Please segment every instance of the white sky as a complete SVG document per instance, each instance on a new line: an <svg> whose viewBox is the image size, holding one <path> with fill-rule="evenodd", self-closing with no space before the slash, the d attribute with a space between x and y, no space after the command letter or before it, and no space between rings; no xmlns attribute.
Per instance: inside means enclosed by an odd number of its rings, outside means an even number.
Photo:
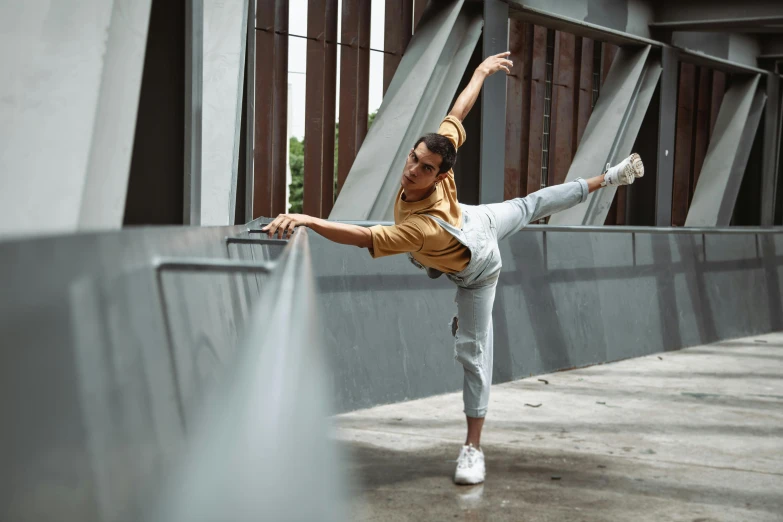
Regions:
<svg viewBox="0 0 783 522"><path fill-rule="evenodd" d="M291 135L301 139L304 135L305 124L306 48L307 40L289 36L289 63L288 68L289 98L289 119ZM382 101L383 61L383 53L371 51L370 56L369 111L371 113L378 109ZM371 0L371 27L370 40L372 49L383 49L385 4L385 0ZM305 36L307 32L307 0L290 0L289 33ZM340 66L340 47L337 48L337 92L336 117L339 118ZM338 2L338 41L341 33L342 2Z"/></svg>

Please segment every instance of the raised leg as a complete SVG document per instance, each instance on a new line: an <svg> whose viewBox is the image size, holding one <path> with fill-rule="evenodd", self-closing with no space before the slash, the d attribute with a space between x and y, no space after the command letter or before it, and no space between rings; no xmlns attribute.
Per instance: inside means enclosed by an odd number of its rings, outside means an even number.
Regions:
<svg viewBox="0 0 783 522"><path fill-rule="evenodd" d="M530 194L526 197L509 200L500 203L485 205L496 217L498 241L502 240L523 228L530 223L571 207L585 201L590 191L587 181L580 179L575 181L545 188Z"/></svg>

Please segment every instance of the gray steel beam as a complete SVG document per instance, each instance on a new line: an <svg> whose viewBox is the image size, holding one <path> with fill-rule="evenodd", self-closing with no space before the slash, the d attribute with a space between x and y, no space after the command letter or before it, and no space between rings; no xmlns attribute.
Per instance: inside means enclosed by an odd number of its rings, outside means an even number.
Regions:
<svg viewBox="0 0 783 522"><path fill-rule="evenodd" d="M514 18L555 29L570 32L579 36L609 42L617 45L640 44L659 46L659 42L652 40L648 24L654 22L651 11L638 10L630 13L627 0L608 2L602 2L583 0L562 0L555 2L548 0L509 0L510 15Z"/></svg>
<svg viewBox="0 0 783 522"><path fill-rule="evenodd" d="M98 102L96 109L88 162L81 202L78 225L81 230L118 228L122 226L128 187L132 153L140 96L150 14L151 0L124 0L113 2L111 20L106 36L106 46Z"/></svg>
<svg viewBox="0 0 783 522"><path fill-rule="evenodd" d="M706 19L680 20L657 21L650 24L651 28L671 31L724 32L778 33L783 22L783 15L745 17Z"/></svg>
<svg viewBox="0 0 783 522"><path fill-rule="evenodd" d="M621 48L613 63L567 175L566 182L604 173L607 162L613 164L630 154L661 73L661 61L650 55L650 46L640 48ZM617 188L608 188L593 193L586 202L552 216L549 223L560 225L599 225L604 224Z"/></svg>
<svg viewBox="0 0 783 522"><path fill-rule="evenodd" d="M481 33L482 13L468 5L463 8L464 0L453 0L446 2L430 3L404 55L390 84L374 122L361 147L330 215L330 219L366 220L392 220L394 200L399 190L399 178L409 149L418 137L427 132L435 131L440 121L446 114L463 72L472 54Z"/></svg>
<svg viewBox="0 0 783 522"><path fill-rule="evenodd" d="M653 47L664 47L671 43L655 40L651 34L649 25L655 23L651 9L641 10L628 0L621 0L607 3L585 0L563 0L556 2L545 0L509 0L510 16L516 19L571 33L579 36L620 45L649 45ZM717 56L691 52L693 62L727 72L755 73L760 71L748 63L740 63L731 59L731 54ZM688 53L687 49L682 49L683 53Z"/></svg>
<svg viewBox="0 0 783 522"><path fill-rule="evenodd" d="M731 220L736 200L766 99L766 94L758 88L761 76L756 75L748 77L735 77L723 100L686 220L684 226L728 226Z"/></svg>
<svg viewBox="0 0 783 522"><path fill-rule="evenodd" d="M253 220L253 203L255 174L254 173L254 130L256 126L255 121L255 94L256 32L255 28L256 20L256 0L249 0L248 5L247 34L247 42L246 95L246 116L245 158L245 202L244 209L245 223Z"/></svg>
<svg viewBox="0 0 783 522"><path fill-rule="evenodd" d="M779 149L781 140L779 132L780 94L780 76L768 72L766 80L766 88L767 102L764 119L763 170L762 174L761 205L761 225L771 226L774 222L775 204L777 197L777 181Z"/></svg>
<svg viewBox="0 0 783 522"><path fill-rule="evenodd" d="M657 163L658 167L656 182L655 224L659 227L667 227L671 226L673 180L674 172L674 155L676 127L679 61L677 49L667 47L662 50L662 69L660 87L660 100Z"/></svg>
<svg viewBox="0 0 783 522"><path fill-rule="evenodd" d="M678 48L680 55L683 60L696 65L707 67L732 74L764 74L766 71L760 68L751 66L734 61L705 54L690 49Z"/></svg>
<svg viewBox="0 0 783 522"><path fill-rule="evenodd" d="M185 60L185 126L184 209L183 224L188 225L199 225L201 218L201 173L202 131L203 37L204 20L203 15L203 0L185 0L186 23Z"/></svg>
<svg viewBox="0 0 783 522"><path fill-rule="evenodd" d="M506 114L506 79L504 74L495 74L485 81L481 95L481 156L479 190L479 202L482 204L502 202L504 194L505 142ZM508 50L508 4L498 0L485 0L483 4L484 24L482 41L484 58L504 52Z"/></svg>
<svg viewBox="0 0 783 522"><path fill-rule="evenodd" d="M676 30L700 31L713 30L739 30L760 31L783 22L783 5L777 0L756 0L749 2L738 2L734 0L712 0L708 2L689 0L682 0L674 2L655 2L654 22L649 25L653 27L676 28Z"/></svg>

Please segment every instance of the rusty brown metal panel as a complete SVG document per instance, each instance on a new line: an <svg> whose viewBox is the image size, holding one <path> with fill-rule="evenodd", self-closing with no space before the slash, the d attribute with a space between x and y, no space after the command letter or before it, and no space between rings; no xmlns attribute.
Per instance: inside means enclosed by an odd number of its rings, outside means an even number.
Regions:
<svg viewBox="0 0 783 522"><path fill-rule="evenodd" d="M303 213L319 217L327 217L333 204L334 178L334 136L336 89L337 16L338 0L309 0L308 4L306 93L305 108L305 138Z"/></svg>
<svg viewBox="0 0 783 522"><path fill-rule="evenodd" d="M706 154L709 143L710 133L710 125L712 94L712 71L705 67L700 67L697 74L696 105L693 145L693 160L692 177L689 195L689 202L692 197Z"/></svg>
<svg viewBox="0 0 783 522"><path fill-rule="evenodd" d="M427 4L429 0L414 0L414 7L413 24L414 32L423 14Z"/></svg>
<svg viewBox="0 0 783 522"><path fill-rule="evenodd" d="M526 192L526 172L528 160L528 147L530 112L530 71L532 63L532 42L533 28L531 24L511 19L509 23L509 44L510 58L514 65L512 73L507 79L506 137L505 152L504 195L505 200L523 196Z"/></svg>
<svg viewBox="0 0 783 522"><path fill-rule="evenodd" d="M615 44L603 43L603 52L602 65L601 84L604 83L613 62L619 48Z"/></svg>
<svg viewBox="0 0 783 522"><path fill-rule="evenodd" d="M550 140L550 176L549 185L556 185L564 182L573 157L573 143L575 112L574 99L576 38L573 34L557 31L556 42L553 81L552 116L552 126Z"/></svg>
<svg viewBox="0 0 783 522"><path fill-rule="evenodd" d="M593 61L594 45L594 40L587 38L582 38L579 84L578 101L577 128L574 144L574 152L575 152L581 139L592 111L593 70L594 65Z"/></svg>
<svg viewBox="0 0 783 522"><path fill-rule="evenodd" d="M272 216L285 211L286 179L287 99L288 32L289 4L288 0L276 0L272 2L261 1L257 3L256 20L255 115L253 217Z"/></svg>
<svg viewBox="0 0 783 522"><path fill-rule="evenodd" d="M689 205L691 172L692 168L692 147L694 112L694 101L696 74L696 69L693 64L681 63L680 70L678 101L676 124L674 161L674 173L672 199L672 226L683 226L686 219Z"/></svg>
<svg viewBox="0 0 783 522"><path fill-rule="evenodd" d="M343 0L342 9L341 59L340 96L338 171L338 191L343 185L367 131L369 84L370 2L363 0Z"/></svg>
<svg viewBox="0 0 783 522"><path fill-rule="evenodd" d="M272 190L272 216L288 211L285 204L288 189L286 172L287 158L287 112L288 102L287 98L288 88L288 53L289 39L287 35L289 28L289 0L275 0L275 9L276 33L274 69L274 87L275 121L273 128L274 147L273 154Z"/></svg>
<svg viewBox="0 0 783 522"><path fill-rule="evenodd" d="M343 186L358 149L356 145L356 122L358 106L359 25L361 0L342 0L341 43L340 93L338 169L337 189Z"/></svg>
<svg viewBox="0 0 783 522"><path fill-rule="evenodd" d="M403 55L412 35L413 4L415 0L386 0L385 5L384 52L384 58L383 94L385 94Z"/></svg>
<svg viewBox="0 0 783 522"><path fill-rule="evenodd" d="M713 71L711 109L709 135L711 137L723 99L726 89L726 82L727 78L724 72L715 70L717 71Z"/></svg>
<svg viewBox="0 0 783 522"><path fill-rule="evenodd" d="M534 26L532 51L531 70L530 104L530 118L529 129L526 195L541 189L541 169L543 124L545 99L547 36L547 28L539 26Z"/></svg>

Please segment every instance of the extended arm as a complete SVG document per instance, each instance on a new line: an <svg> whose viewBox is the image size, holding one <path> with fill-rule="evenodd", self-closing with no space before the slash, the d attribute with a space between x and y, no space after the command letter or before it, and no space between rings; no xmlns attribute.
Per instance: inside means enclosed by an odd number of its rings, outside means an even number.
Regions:
<svg viewBox="0 0 783 522"><path fill-rule="evenodd" d="M487 58L475 71L469 83L459 96L456 101L449 115L463 121L475 103L486 78L503 69L508 75L513 64L507 58L511 52L505 52L500 54Z"/></svg>
<svg viewBox="0 0 783 522"><path fill-rule="evenodd" d="M271 237L277 235L281 238L292 236L295 226L306 226L327 239L340 244L352 245L363 248L372 248L372 234L368 228L355 225L346 224L329 221L301 214L281 214L277 218L261 229Z"/></svg>

